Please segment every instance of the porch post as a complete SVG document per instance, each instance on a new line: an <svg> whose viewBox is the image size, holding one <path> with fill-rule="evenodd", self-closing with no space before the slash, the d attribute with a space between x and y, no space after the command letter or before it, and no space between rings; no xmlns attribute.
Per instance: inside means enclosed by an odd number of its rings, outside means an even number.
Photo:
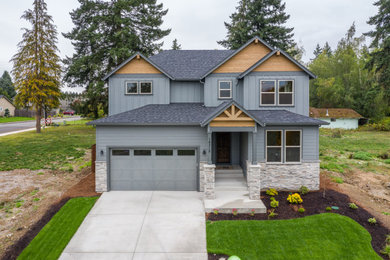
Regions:
<svg viewBox="0 0 390 260"><path fill-rule="evenodd" d="M252 164L255 165L257 164L257 142L256 144L257 137L256 139L257 135L257 132L253 131L255 132L252 132Z"/></svg>
<svg viewBox="0 0 390 260"><path fill-rule="evenodd" d="M212 132L208 132L208 164L211 165L212 163Z"/></svg>

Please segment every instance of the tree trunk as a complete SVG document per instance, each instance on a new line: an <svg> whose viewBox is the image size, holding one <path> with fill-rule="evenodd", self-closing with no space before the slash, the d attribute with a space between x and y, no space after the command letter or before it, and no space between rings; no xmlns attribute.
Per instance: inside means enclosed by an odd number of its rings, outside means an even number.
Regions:
<svg viewBox="0 0 390 260"><path fill-rule="evenodd" d="M36 110L36 133L41 133L41 111L42 113L41 109L42 111L41 107L38 107Z"/></svg>

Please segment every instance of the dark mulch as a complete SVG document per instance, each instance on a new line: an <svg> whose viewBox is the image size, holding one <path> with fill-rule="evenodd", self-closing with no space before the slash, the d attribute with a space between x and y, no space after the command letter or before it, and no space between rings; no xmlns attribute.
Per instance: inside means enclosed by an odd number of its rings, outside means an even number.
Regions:
<svg viewBox="0 0 390 260"><path fill-rule="evenodd" d="M41 219L31 226L27 232L14 244L8 248L4 254L1 259L4 260L11 260L16 259L35 237L41 230L51 219L62 207L70 199L76 197L87 197L98 196L102 194L95 192L95 173L90 173L75 185L66 191L60 200L52 204Z"/></svg>
<svg viewBox="0 0 390 260"><path fill-rule="evenodd" d="M374 250L381 256L383 256L380 252L383 248L385 244L386 235L390 234L390 230L388 229L378 221L376 225L369 224L367 220L374 216L357 204L359 208L355 210L349 208L350 199L347 195L331 190L327 190L324 199L322 191L314 192L302 196L303 202L302 207L305 207L305 213L299 213L286 200L289 192L279 192L278 196L274 196L279 202L279 207L274 210L278 215L273 219L287 219L298 218L306 216L328 212L325 207L334 206L339 207L339 210L333 210L330 212L340 214L352 218L366 229L372 235L372 245ZM255 214L253 217L248 214L239 214L235 216L231 214L221 214L215 215L212 213L207 215L207 219L211 221L230 220L267 220L268 218L267 214ZM269 210L270 208L270 196L266 195L263 191L260 197ZM209 260L218 259L224 255L209 254Z"/></svg>

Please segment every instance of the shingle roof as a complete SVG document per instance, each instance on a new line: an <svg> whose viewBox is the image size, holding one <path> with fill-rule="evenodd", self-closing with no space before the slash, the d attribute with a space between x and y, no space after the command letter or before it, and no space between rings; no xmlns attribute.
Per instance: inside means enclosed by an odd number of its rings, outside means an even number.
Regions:
<svg viewBox="0 0 390 260"><path fill-rule="evenodd" d="M224 103L217 107L206 107L201 103L174 103L172 104L161 105L155 104L147 105L136 109L99 119L88 123L90 125L199 125L221 108L226 103ZM286 110L250 110L245 112L266 125L319 125L328 124L326 122L290 112Z"/></svg>
<svg viewBox="0 0 390 260"><path fill-rule="evenodd" d="M310 116L314 118L362 118L364 117L352 109L346 108L315 108L311 107L310 110Z"/></svg>
<svg viewBox="0 0 390 260"><path fill-rule="evenodd" d="M159 66L163 68L171 75L177 80L197 80L201 79L204 74L221 62L234 52L234 50L166 50L149 58L149 59Z"/></svg>
<svg viewBox="0 0 390 260"><path fill-rule="evenodd" d="M11 105L15 106L11 100L6 96L4 95L0 95L0 99L3 98L7 100Z"/></svg>

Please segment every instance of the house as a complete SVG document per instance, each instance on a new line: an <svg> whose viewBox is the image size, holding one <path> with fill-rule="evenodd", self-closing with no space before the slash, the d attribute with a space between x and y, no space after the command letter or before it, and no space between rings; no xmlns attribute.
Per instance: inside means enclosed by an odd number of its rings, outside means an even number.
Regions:
<svg viewBox="0 0 390 260"><path fill-rule="evenodd" d="M359 119L364 117L352 109L346 108L316 108L310 107L310 117L318 119L329 123L328 125L324 125L321 127L328 128L357 129L359 125Z"/></svg>
<svg viewBox="0 0 390 260"><path fill-rule="evenodd" d="M15 107L12 102L12 101L7 98L6 96L2 95L0 95L0 116L4 116L5 114L5 110L7 109L9 110L9 114L10 116L14 116L15 112Z"/></svg>
<svg viewBox="0 0 390 260"><path fill-rule="evenodd" d="M89 123L96 126L96 191L123 190L194 190L204 192L205 199L214 199L219 180L227 174L223 170L233 169L235 178L242 178L252 200L260 200L260 191L271 187L281 190L298 190L303 184L312 190L319 190L319 126L327 123L309 116L309 80L316 76L282 50L274 48L256 36L237 50L167 50L148 58L138 52L103 78L108 82L109 104L109 116Z"/></svg>

